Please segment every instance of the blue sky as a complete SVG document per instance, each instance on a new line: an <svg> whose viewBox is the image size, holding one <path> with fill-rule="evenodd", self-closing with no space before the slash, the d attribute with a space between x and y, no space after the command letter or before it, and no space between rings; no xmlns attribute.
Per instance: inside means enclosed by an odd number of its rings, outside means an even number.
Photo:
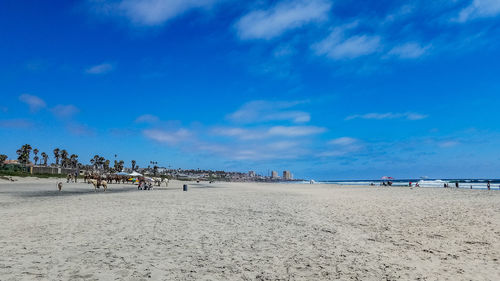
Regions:
<svg viewBox="0 0 500 281"><path fill-rule="evenodd" d="M8 1L0 3L0 126L1 152L14 159L16 149L26 142L48 153L57 147L76 153L85 164L95 153L114 160L114 154L128 163L134 158L143 168L151 160L164 166L242 171L253 170L265 174L270 170L290 169L296 177L322 179L379 178L386 175L402 178L426 176L438 178L467 177L498 178L500 169L500 36L500 0L349 1L345 0L272 1L200 0L128 0L34 1Z"/></svg>

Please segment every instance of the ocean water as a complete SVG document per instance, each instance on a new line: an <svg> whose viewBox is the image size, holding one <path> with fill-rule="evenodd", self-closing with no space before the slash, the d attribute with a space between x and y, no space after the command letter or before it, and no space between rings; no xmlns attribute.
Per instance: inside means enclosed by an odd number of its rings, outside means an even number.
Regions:
<svg viewBox="0 0 500 281"><path fill-rule="evenodd" d="M411 181L413 188L418 181L420 187L437 187L443 188L445 183L447 183L449 187L454 188L457 181L459 184L459 188L476 189L487 189L487 185L488 179L442 179L444 180L436 179L427 179L423 180L419 179L408 179L404 180L392 180L393 186L404 186L408 187ZM326 184L353 185L368 185L368 186L372 183L376 185L376 186L380 186L383 181L381 180L349 180L351 181L343 180L334 180L332 181L318 181L313 183L318 184ZM492 190L500 190L500 179L491 179L490 182L490 186ZM306 183L311 183L309 182L303 182Z"/></svg>

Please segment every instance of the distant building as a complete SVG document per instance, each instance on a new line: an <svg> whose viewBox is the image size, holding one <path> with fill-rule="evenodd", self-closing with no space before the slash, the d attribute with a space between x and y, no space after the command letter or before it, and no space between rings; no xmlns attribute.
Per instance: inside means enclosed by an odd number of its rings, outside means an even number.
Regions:
<svg viewBox="0 0 500 281"><path fill-rule="evenodd" d="M278 176L278 172L276 171L272 171L271 174L271 179L278 179L279 177Z"/></svg>
<svg viewBox="0 0 500 281"><path fill-rule="evenodd" d="M290 171L285 170L284 172L283 170L283 179L286 180L291 180L293 179L292 175Z"/></svg>
<svg viewBox="0 0 500 281"><path fill-rule="evenodd" d="M248 174L249 177L252 178L256 177L256 175L255 171L249 171Z"/></svg>

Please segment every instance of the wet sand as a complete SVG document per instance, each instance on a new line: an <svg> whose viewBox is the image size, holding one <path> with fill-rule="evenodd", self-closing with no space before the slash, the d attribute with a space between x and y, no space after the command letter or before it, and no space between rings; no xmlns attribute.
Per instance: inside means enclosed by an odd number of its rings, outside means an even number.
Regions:
<svg viewBox="0 0 500 281"><path fill-rule="evenodd" d="M169 187L148 191L138 191L134 185L111 184L107 192L94 192L91 186L83 183L65 184L62 192L57 192L55 179L21 179L13 183L0 179L0 280L327 280L500 280L500 191L424 188L343 187L330 185L268 184L246 183L189 183L189 192L182 192L182 182L170 182Z"/></svg>

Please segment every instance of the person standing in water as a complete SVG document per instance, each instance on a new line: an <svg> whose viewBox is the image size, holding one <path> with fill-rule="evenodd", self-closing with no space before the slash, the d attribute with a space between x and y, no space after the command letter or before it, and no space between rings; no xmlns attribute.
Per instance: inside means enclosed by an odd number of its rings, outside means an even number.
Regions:
<svg viewBox="0 0 500 281"><path fill-rule="evenodd" d="M487 189L490 190L490 180L488 180L487 183Z"/></svg>

